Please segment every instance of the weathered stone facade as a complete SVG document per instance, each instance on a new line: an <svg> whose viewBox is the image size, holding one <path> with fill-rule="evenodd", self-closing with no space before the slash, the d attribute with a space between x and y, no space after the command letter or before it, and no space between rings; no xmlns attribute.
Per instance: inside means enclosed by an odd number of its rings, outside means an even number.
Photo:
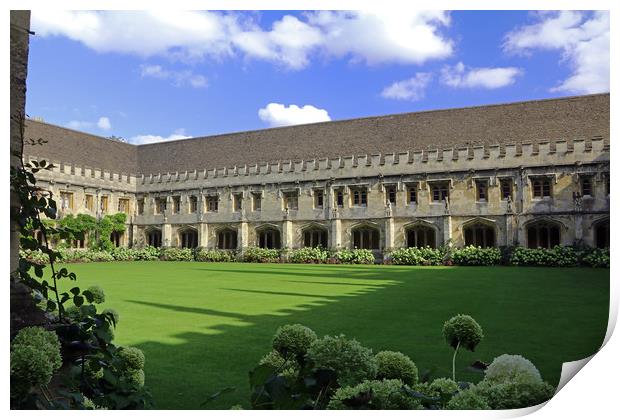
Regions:
<svg viewBox="0 0 620 420"><path fill-rule="evenodd" d="M31 157L52 159L58 165L54 172L40 177L66 206L65 212L100 214L103 197L107 197L107 212L127 211L129 218L127 230L119 244L134 246L148 243L169 247L245 248L251 246L294 248L317 244L332 248L362 247L382 251L397 247L421 245L544 246L559 244L606 245L609 240L609 94L400 115L272 129L140 146L129 145L29 120L28 135L48 139L49 148L28 150ZM268 161L250 160L254 155L262 157L268 152L275 159Z"/></svg>

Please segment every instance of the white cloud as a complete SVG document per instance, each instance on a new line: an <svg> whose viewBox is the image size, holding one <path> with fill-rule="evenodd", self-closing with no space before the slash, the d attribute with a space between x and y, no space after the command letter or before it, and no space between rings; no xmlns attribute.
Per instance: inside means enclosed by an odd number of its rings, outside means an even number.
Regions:
<svg viewBox="0 0 620 420"><path fill-rule="evenodd" d="M323 43L323 35L319 29L301 21L294 16L286 15L281 20L274 22L270 31L265 31L254 24L250 30L239 31L232 36L232 42L249 57L281 63L292 69L301 69L308 65L310 52Z"/></svg>
<svg viewBox="0 0 620 420"><path fill-rule="evenodd" d="M78 130L82 130L90 128L92 128L94 124L92 122L75 120L71 120L65 125L68 127L72 129Z"/></svg>
<svg viewBox="0 0 620 420"><path fill-rule="evenodd" d="M394 11L316 12L303 14L300 18L287 14L265 30L257 23L258 19L249 14L202 11L104 11L32 11L32 29L40 36L64 36L79 42L99 52L113 52L137 55L141 57L161 56L190 62L207 57L222 59L236 55L273 62L291 69L305 68L314 56L348 57L355 61L364 62L370 65L389 62L408 64L419 64L431 59L444 58L452 54L452 42L439 31L450 24L449 14L445 12L410 11L399 9Z"/></svg>
<svg viewBox="0 0 620 420"><path fill-rule="evenodd" d="M176 71L164 69L161 65L141 65L141 77L149 77L164 80L170 80L174 86L179 87L187 85L196 88L204 88L208 86L207 80L205 76L197 74L195 74L190 70Z"/></svg>
<svg viewBox="0 0 620 420"><path fill-rule="evenodd" d="M441 71L441 82L446 85L457 88L475 88L477 87L489 89L494 89L504 87L513 84L518 76L523 73L519 68L513 67L481 68L472 68L466 67L461 61L453 66L444 66Z"/></svg>
<svg viewBox="0 0 620 420"><path fill-rule="evenodd" d="M517 28L506 35L503 46L505 51L510 53L525 54L537 49L562 51L562 61L568 62L572 70L572 75L550 90L555 91L564 91L574 93L594 93L610 91L610 25L609 14L606 10L590 13L571 11L560 12L547 12L538 14L539 22Z"/></svg>
<svg viewBox="0 0 620 420"><path fill-rule="evenodd" d="M349 56L355 61L363 61L370 65L384 63L421 64L428 60L449 57L453 52L452 41L441 35L439 29L450 24L449 13L441 11L424 11L414 10L410 11L399 8L393 9L387 8L381 11L356 11L352 12L336 11L322 11L309 15L309 21L321 29L324 35L324 48L328 54L340 57Z"/></svg>
<svg viewBox="0 0 620 420"><path fill-rule="evenodd" d="M95 122L91 121L77 120L72 120L67 123L66 126L73 129L78 130L88 130L96 128L103 130L109 130L112 128L110 120L108 117L102 116Z"/></svg>
<svg viewBox="0 0 620 420"><path fill-rule="evenodd" d="M278 126L282 126L304 124L319 122L330 121L331 119L326 110L317 108L311 105L305 105L301 107L293 104L289 106L277 103L269 103L266 107L259 109L258 114L260 119L273 127Z"/></svg>
<svg viewBox="0 0 620 420"><path fill-rule="evenodd" d="M381 95L386 98L402 100L417 101L423 99L425 95L425 89L432 79L432 75L429 73L418 72L414 77L404 80L396 82L386 88L382 91Z"/></svg>
<svg viewBox="0 0 620 420"><path fill-rule="evenodd" d="M97 123L97 126L101 129L105 130L109 130L112 128L111 123L108 117L100 117Z"/></svg>
<svg viewBox="0 0 620 420"><path fill-rule="evenodd" d="M173 133L166 137L161 136L157 135L148 134L144 135L137 135L130 138L129 142L136 145L145 144L156 143L166 141L177 140L184 139L192 137L185 134L185 129L181 128L174 131Z"/></svg>

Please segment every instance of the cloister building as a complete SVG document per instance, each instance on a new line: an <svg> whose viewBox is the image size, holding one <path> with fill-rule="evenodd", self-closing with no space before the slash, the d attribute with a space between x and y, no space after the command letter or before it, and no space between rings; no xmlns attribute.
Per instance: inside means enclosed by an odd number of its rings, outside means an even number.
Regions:
<svg viewBox="0 0 620 420"><path fill-rule="evenodd" d="M112 238L118 246L200 247L241 250L247 247L288 248L319 246L330 248L368 248L380 252L396 247L457 245L551 247L557 244L580 244L603 247L609 245L610 143L609 94L594 95L392 115L259 130L141 145L137 146L28 119L25 139L44 140L43 144L26 145L26 158L55 162L55 169L38 173L39 184L55 194L61 215L83 213L97 217L118 212L128 214L126 232Z"/></svg>

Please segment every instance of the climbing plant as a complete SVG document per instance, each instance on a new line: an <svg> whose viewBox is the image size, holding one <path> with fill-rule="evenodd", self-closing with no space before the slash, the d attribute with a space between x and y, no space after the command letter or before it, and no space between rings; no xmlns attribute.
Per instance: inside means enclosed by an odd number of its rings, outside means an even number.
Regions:
<svg viewBox="0 0 620 420"><path fill-rule="evenodd" d="M23 148L26 141L33 145L46 143L42 138L24 140L25 121L22 114L12 117L12 121L19 126L22 145L21 150L15 154L22 164L11 166L10 177L11 190L19 205L11 208L11 218L17 226L19 234L19 245L22 250L47 254L50 268L46 271L44 264L29 261L20 257L18 267L11 275L12 281L23 283L32 290L34 300L45 313L51 328L60 340L67 366L64 375L64 385L53 394L40 388L24 387L11 389L11 408L85 408L89 405L103 408L132 409L150 408L153 404L151 395L143 385L143 380L129 380L124 370L123 351L112 343L113 333L118 316L109 311L99 312L96 303L101 300L92 290L82 290L78 287L59 287L62 281L76 281L76 275L65 268L58 269L55 264L61 255L50 247L49 238L54 235L61 239L69 240L83 236L83 230L74 230L76 223L52 224L45 220L55 220L57 216L57 206L52 192L37 185L36 173L52 169L53 165L45 161L24 161ZM39 383L31 381L20 381L19 374L29 374L31 369L11 369L11 383ZM112 216L101 231L114 230L125 218ZM24 358L24 352L11 352L12 366L20 366L18 357ZM72 310L67 314L66 305L71 305ZM88 219L81 218L80 224ZM94 370L97 374L89 374Z"/></svg>

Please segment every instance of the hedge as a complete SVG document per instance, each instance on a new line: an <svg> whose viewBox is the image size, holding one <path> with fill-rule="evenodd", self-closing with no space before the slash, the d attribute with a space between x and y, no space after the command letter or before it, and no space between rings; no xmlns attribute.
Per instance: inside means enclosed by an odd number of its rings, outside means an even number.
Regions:
<svg viewBox="0 0 620 420"><path fill-rule="evenodd" d="M374 264L375 257L372 251L364 249L346 249L333 251L322 248L305 248L289 250L267 249L254 247L248 248L241 254L231 250L201 249L158 248L147 246L142 248L116 248L109 251L98 251L82 249L59 249L59 261L63 263L154 260L175 261L230 262L279 263L283 262L298 263L363 264ZM565 267L582 266L598 268L610 268L610 255L609 248L581 248L569 246L559 246L549 249L532 249L519 247L487 248L469 246L462 248L401 248L385 253L384 264L407 265L470 265L481 266L496 265ZM45 265L49 263L49 257L40 251L20 251L20 257L38 265Z"/></svg>

